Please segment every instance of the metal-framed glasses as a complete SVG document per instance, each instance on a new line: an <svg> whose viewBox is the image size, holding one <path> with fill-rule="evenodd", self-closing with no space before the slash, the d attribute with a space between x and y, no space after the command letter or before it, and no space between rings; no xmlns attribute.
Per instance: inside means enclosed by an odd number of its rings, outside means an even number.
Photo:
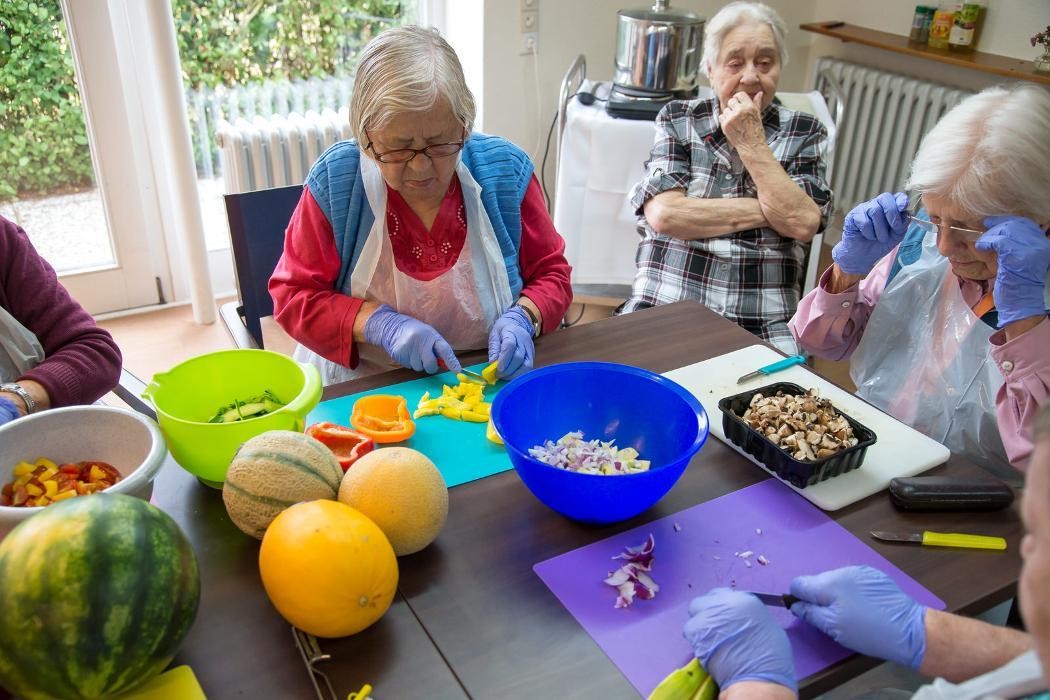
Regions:
<svg viewBox="0 0 1050 700"><path fill-rule="evenodd" d="M964 240L970 242L975 242L987 231L982 231L960 227L952 226L948 226L942 223L938 224L910 213L906 211L906 215L910 223L915 225L927 232L939 235L940 231L946 229L952 232Z"/></svg>
<svg viewBox="0 0 1050 700"><path fill-rule="evenodd" d="M370 139L365 149L370 150L377 161L390 164L406 164L418 155L422 154L432 159L452 156L459 152L464 147L464 141L435 144L429 145L421 149L404 148L392 150L381 153L374 149L373 143Z"/></svg>

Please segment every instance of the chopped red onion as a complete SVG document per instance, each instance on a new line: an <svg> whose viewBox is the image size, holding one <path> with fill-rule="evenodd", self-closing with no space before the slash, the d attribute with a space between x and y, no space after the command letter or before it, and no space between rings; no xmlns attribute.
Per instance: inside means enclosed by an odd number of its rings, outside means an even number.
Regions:
<svg viewBox="0 0 1050 700"><path fill-rule="evenodd" d="M613 608L623 608L631 605L635 597L645 600L652 599L659 590L659 586L648 573L652 568L655 540L651 532L646 541L640 545L633 547L626 547L623 552L611 558L627 560L618 570L612 572L602 581L617 588L619 593Z"/></svg>
<svg viewBox="0 0 1050 700"><path fill-rule="evenodd" d="M559 468L575 472L604 475L617 475L641 472L649 469L650 461L638 459L638 452L633 448L629 447L621 449L616 448L614 441L584 440L582 431L575 431L566 434L555 443L550 440L529 449L529 454L541 462Z"/></svg>

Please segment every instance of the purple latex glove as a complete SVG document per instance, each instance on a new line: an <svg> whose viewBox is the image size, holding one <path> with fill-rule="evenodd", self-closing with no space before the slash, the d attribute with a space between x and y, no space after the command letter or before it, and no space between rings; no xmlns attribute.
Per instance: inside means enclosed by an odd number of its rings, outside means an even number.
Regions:
<svg viewBox="0 0 1050 700"><path fill-rule="evenodd" d="M443 360L449 370L455 373L460 372L462 367L453 350L446 340L432 327L414 318L394 311L390 306L383 304L366 321L364 330L365 341L383 348L394 361L406 367L432 374L439 372L438 360Z"/></svg>
<svg viewBox="0 0 1050 700"><path fill-rule="evenodd" d="M993 291L1000 327L1012 322L1032 317L1045 315L1044 291L1047 275L1050 270L1050 240L1045 232L1034 222L1028 218L1016 216L996 216L986 218L984 222L988 229L975 244L976 250L996 252L998 259L998 269Z"/></svg>
<svg viewBox="0 0 1050 700"><path fill-rule="evenodd" d="M513 305L496 321L490 332L488 342L488 355L490 363L498 359L497 377L508 378L532 369L534 355L533 326L525 311L519 305Z"/></svg>
<svg viewBox="0 0 1050 700"><path fill-rule="evenodd" d="M0 397L0 425L7 423L20 417L20 413L17 408L14 402L4 397Z"/></svg>
<svg viewBox="0 0 1050 700"><path fill-rule="evenodd" d="M921 664L926 650L925 607L905 594L889 576L869 566L850 566L810 576L795 577L789 591L801 600L791 606L791 612L823 632L842 645L865 655L896 662L917 670Z"/></svg>
<svg viewBox="0 0 1050 700"><path fill-rule="evenodd" d="M688 610L690 617L683 629L683 633L703 667L715 680L722 692L734 683L747 680L765 681L779 684L797 692L792 652L786 633L776 623L764 605L753 595L725 588L717 588L692 600Z"/></svg>
<svg viewBox="0 0 1050 700"><path fill-rule="evenodd" d="M908 218L903 214L908 204L907 194L902 193L882 193L873 199L855 206L846 216L841 240L834 247L832 253L833 260L845 273L853 275L867 275L875 264L903 240L908 228Z"/></svg>

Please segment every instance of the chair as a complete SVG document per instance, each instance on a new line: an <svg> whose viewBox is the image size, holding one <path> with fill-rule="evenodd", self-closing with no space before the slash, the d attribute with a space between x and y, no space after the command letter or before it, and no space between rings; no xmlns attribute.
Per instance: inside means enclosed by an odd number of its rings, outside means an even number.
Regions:
<svg viewBox="0 0 1050 700"><path fill-rule="evenodd" d="M261 319L273 315L273 302L268 291L268 282L282 253L285 231L292 215L301 197L302 184L228 195L224 195L240 302L231 302L221 306L220 315L236 346L240 348L264 348Z"/></svg>

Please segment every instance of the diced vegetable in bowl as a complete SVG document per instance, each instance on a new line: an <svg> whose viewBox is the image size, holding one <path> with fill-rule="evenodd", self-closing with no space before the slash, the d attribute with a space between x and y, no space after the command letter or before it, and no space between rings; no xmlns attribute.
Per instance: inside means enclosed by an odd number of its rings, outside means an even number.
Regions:
<svg viewBox="0 0 1050 700"><path fill-rule="evenodd" d="M580 473L607 475L615 475L641 472L649 469L650 464L648 460L637 459L640 454L632 447L617 449L614 441L584 440L583 431L574 431L568 433L554 442L548 440L543 444L529 449L529 454L544 463L558 468Z"/></svg>

